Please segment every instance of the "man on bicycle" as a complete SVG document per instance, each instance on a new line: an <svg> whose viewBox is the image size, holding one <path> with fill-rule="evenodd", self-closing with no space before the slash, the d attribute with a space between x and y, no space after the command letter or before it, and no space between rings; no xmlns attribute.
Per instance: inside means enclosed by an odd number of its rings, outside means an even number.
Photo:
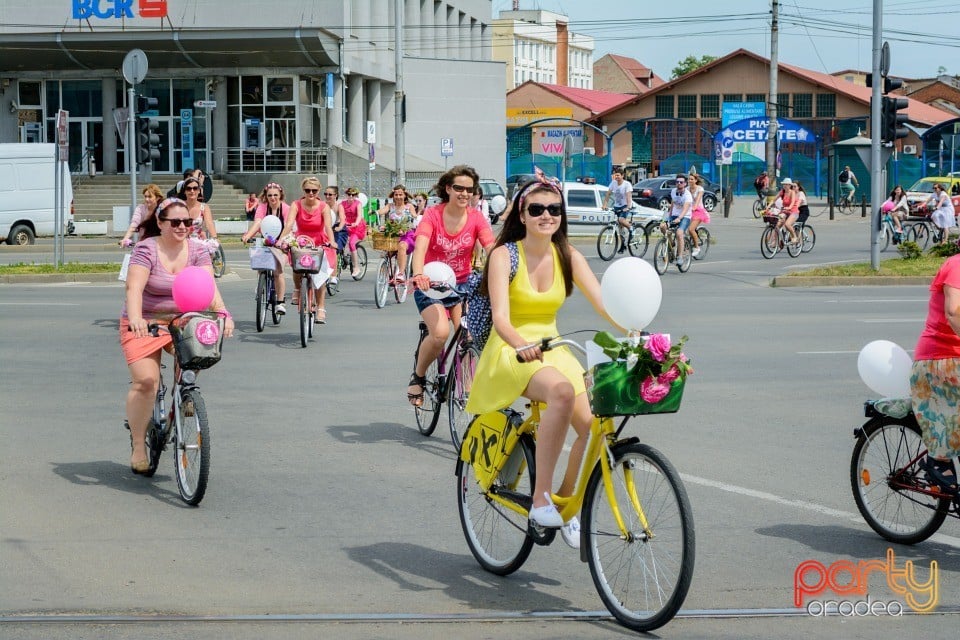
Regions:
<svg viewBox="0 0 960 640"><path fill-rule="evenodd" d="M613 211L616 215L620 230L622 241L619 251L621 254L625 251L627 243L627 232L631 223L629 217L632 207L632 184L623 178L623 171L619 168L615 168L612 173L612 180L608 187L608 191L604 198L603 206L605 210L612 195L613 199Z"/></svg>
<svg viewBox="0 0 960 640"><path fill-rule="evenodd" d="M672 208L664 224L668 224L676 220L680 221L676 229L677 241L677 249L676 262L678 266L683 263L682 257L684 248L684 236L691 222L692 208L693 201L691 193L686 188L687 183L685 174L676 174L676 188L671 191Z"/></svg>
<svg viewBox="0 0 960 640"><path fill-rule="evenodd" d="M838 179L841 196L851 203L853 202L854 194L856 189L859 185L858 180L848 164L839 174Z"/></svg>
<svg viewBox="0 0 960 640"><path fill-rule="evenodd" d="M766 190L769 186L769 177L766 171L764 171L755 179L754 184L758 199L763 198Z"/></svg>

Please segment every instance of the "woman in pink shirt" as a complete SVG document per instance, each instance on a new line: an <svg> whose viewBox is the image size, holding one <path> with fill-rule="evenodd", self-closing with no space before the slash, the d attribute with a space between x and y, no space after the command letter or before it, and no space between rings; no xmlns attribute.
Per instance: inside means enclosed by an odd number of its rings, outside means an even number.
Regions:
<svg viewBox="0 0 960 640"><path fill-rule="evenodd" d="M960 453L960 350L960 259L960 255L954 255L944 262L930 285L930 297L926 323L916 345L910 381L912 405L928 454L926 465L928 477L945 491L955 494L959 491L953 461Z"/></svg>
<svg viewBox="0 0 960 640"><path fill-rule="evenodd" d="M213 271L209 252L203 242L189 237L192 227L192 219L184 202L176 198L168 198L159 205L155 215L147 219L145 238L136 245L131 257L126 284L126 300L121 313L120 328L120 343L130 371L131 382L126 401L127 420L131 434L132 453L130 463L132 472L139 474L149 469L145 443L145 437L159 380L161 350L169 347L173 339L167 332L154 339L148 332L148 323L166 323L180 312L172 296L173 282L177 274L189 266L198 266L207 270L213 279ZM217 288L209 309L225 316L224 336L232 336L234 324Z"/></svg>
<svg viewBox="0 0 960 640"><path fill-rule="evenodd" d="M783 187L783 206L781 214L783 218L780 223L789 233L791 238L790 242L796 244L802 241L794 229L794 224L799 216L800 198L797 184L793 183L790 178L785 178L782 183Z"/></svg>
<svg viewBox="0 0 960 640"><path fill-rule="evenodd" d="M449 319L458 327L461 313L460 298L455 294L439 300L428 297L422 292L430 288L429 278L423 274L424 265L434 261L444 262L452 268L458 284L465 282L470 273L474 246L478 242L488 253L494 242L494 237L488 221L480 212L470 206L470 201L480 178L473 168L466 165L457 165L441 176L435 189L442 202L427 209L416 229L411 281L416 287L414 298L419 312L428 329L429 335L423 342L407 390L408 401L415 406L422 404L426 370L431 362L439 355L450 334Z"/></svg>
<svg viewBox="0 0 960 640"><path fill-rule="evenodd" d="M274 182L266 184L259 197L261 203L257 206L254 215L254 222L242 237L242 241L246 243L261 231L260 226L264 218L268 215L277 216L283 225L289 214L290 207L284 200L284 191L282 186ZM280 301L277 305L277 315L283 315L286 311L284 304L285 298L285 278L283 272L283 265L287 260L286 254L274 246L270 246L271 251L274 255L276 266L274 270L274 274L276 297ZM274 244L280 238L272 238Z"/></svg>

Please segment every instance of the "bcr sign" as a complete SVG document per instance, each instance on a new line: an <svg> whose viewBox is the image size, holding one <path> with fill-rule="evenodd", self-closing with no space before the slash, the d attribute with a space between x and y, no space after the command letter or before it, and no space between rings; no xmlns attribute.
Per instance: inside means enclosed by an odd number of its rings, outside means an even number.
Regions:
<svg viewBox="0 0 960 640"><path fill-rule="evenodd" d="M136 0L137 10L135 15L133 7L135 0L72 0L72 19L87 19L91 18L114 19L133 18L137 16L144 18L163 18L167 16L167 0Z"/></svg>

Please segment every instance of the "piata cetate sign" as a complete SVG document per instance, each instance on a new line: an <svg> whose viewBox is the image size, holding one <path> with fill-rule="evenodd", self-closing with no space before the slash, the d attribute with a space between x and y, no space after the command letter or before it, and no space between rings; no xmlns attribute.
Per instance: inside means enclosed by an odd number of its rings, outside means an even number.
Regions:
<svg viewBox="0 0 960 640"><path fill-rule="evenodd" d="M131 19L136 17L145 18L163 18L168 16L168 5L167 0L72 0L72 19L88 19L92 18L107 19Z"/></svg>

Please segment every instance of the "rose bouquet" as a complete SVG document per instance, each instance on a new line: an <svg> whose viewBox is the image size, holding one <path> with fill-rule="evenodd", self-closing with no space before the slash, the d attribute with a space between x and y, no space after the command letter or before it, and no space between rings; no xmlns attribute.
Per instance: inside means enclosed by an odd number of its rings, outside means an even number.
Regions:
<svg viewBox="0 0 960 640"><path fill-rule="evenodd" d="M686 378L693 370L682 348L688 337L684 336L674 345L667 334L654 334L630 337L624 340L619 340L608 332L599 332L593 340L612 361L595 365L587 375L591 404L596 415L632 415L650 413L674 412L678 410Z"/></svg>

